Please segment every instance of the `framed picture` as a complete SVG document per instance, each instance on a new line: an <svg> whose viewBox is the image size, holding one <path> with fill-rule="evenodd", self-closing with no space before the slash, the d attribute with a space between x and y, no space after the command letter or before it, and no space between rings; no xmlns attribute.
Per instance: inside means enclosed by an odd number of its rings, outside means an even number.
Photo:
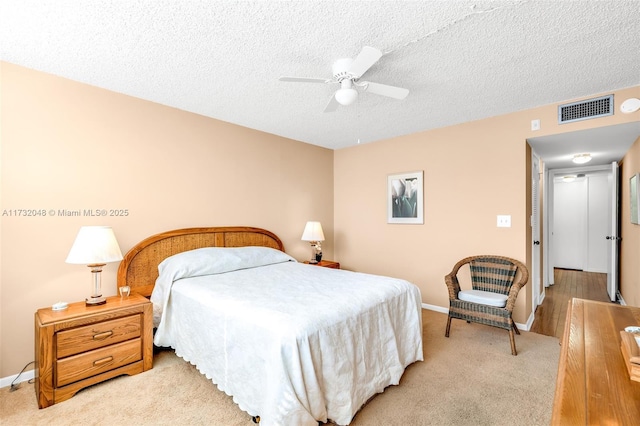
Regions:
<svg viewBox="0 0 640 426"><path fill-rule="evenodd" d="M387 195L387 201L388 223L411 224L423 224L424 205L423 200L423 171L389 175L387 184L388 188Z"/></svg>
<svg viewBox="0 0 640 426"><path fill-rule="evenodd" d="M630 201L631 219L631 223L636 224L640 224L640 173L637 173L630 178Z"/></svg>

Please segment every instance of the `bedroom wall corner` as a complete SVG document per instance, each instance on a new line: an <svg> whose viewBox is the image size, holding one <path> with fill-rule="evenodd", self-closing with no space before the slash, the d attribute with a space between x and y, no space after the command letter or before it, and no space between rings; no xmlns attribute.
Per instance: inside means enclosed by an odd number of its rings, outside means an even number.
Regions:
<svg viewBox="0 0 640 426"><path fill-rule="evenodd" d="M557 104L578 101L573 99L518 112L338 150L334 155L336 252L343 268L394 276L408 280L420 287L424 304L446 308L449 304L443 277L460 258L476 254L498 254L516 258L531 267L531 240L530 235L531 195L530 156L526 138L570 132L631 122L638 119L618 112L612 116L561 125L557 125ZM424 225L387 224L387 196L386 179L389 174L419 170L424 171ZM532 292L529 284L520 292L514 312L514 321L523 324L527 323L532 313ZM637 97L639 86L611 91L617 99ZM511 215L511 228L496 228L496 215ZM541 119L542 128L534 133L531 129L532 119ZM623 263L637 263L624 256ZM357 191L353 190L352 182L359 182ZM603 95L595 94L585 98Z"/></svg>
<svg viewBox="0 0 640 426"><path fill-rule="evenodd" d="M524 166L527 143L515 129L525 124L524 117L518 117L497 138L494 129L503 125L501 119L496 118L428 131L374 143L338 150L335 155L336 252L345 268L403 278L417 285L421 291L423 303L444 308L449 305L444 277L458 260L475 254L492 254L508 256L526 263L526 193L520 189L526 187L526 172ZM387 176L391 174L421 170L424 174L424 224L387 224ZM526 323L528 315L524 296L518 298L515 319L518 323ZM496 216L500 214L512 215L511 228L496 228ZM351 191L346 182L359 182L358 191ZM367 211L367 215L356 214Z"/></svg>
<svg viewBox="0 0 640 426"><path fill-rule="evenodd" d="M320 220L330 236L333 229L333 151L134 98L0 61L1 105L1 210L12 212L27 208L45 213L37 216L6 215L1 217L0 258L0 377L17 374L26 363L33 360L33 317L36 310L59 301L78 302L90 294L91 274L86 266L65 264L65 258L81 225L108 225L113 227L123 253L148 236L171 229L213 226L253 226L267 229L282 238L286 252L301 261L309 258L309 244L300 240L306 220ZM118 262L106 265L103 274L103 295L114 295ZM323 246L326 258L333 258L333 241L330 237Z"/></svg>

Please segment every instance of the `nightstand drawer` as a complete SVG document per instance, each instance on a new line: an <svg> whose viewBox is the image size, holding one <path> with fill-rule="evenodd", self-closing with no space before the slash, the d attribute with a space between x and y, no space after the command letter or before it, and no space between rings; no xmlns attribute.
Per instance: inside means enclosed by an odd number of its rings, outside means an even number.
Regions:
<svg viewBox="0 0 640 426"><path fill-rule="evenodd" d="M119 375L133 375L151 369L153 365L153 304L141 294L132 294L127 297L114 296L108 297L105 304L88 307L84 301L69 304L67 310L55 311L50 307L38 309L34 317L35 331L35 391L39 408L44 408L71 398L80 390Z"/></svg>
<svg viewBox="0 0 640 426"><path fill-rule="evenodd" d="M98 348L139 337L141 333L141 315L132 315L127 317L110 320L57 333L57 358L59 359Z"/></svg>
<svg viewBox="0 0 640 426"><path fill-rule="evenodd" d="M142 359L142 350L141 339L138 338L133 340L113 345L81 354L65 358L56 362L56 386L59 387L123 366Z"/></svg>

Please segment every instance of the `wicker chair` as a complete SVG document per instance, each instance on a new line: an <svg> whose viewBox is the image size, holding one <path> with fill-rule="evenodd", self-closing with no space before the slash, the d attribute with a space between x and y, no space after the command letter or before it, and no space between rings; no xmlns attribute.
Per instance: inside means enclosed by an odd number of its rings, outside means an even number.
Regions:
<svg viewBox="0 0 640 426"><path fill-rule="evenodd" d="M514 332L520 334L512 318L512 312L520 289L527 283L529 274L525 265L517 260L502 256L486 255L479 255L465 258L456 263L451 272L445 276L445 282L448 288L450 303L448 318L445 336L449 337L451 322L452 318L456 318L509 330L512 355L517 355ZM469 264L471 279L472 290L461 290L457 274L462 266Z"/></svg>

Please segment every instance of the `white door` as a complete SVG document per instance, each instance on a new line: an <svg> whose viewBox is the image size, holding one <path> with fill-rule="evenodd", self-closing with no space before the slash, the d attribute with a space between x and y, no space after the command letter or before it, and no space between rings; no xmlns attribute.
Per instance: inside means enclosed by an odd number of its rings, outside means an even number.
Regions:
<svg viewBox="0 0 640 426"><path fill-rule="evenodd" d="M545 196L542 215L543 219L543 230L545 245L545 249L543 253L543 262L544 276L543 280L545 288L554 284L554 270L555 266L554 261L555 257L554 254L555 250L553 228L554 230L554 217L553 217L555 193L555 173L547 171L544 173L545 179Z"/></svg>
<svg viewBox="0 0 640 426"><path fill-rule="evenodd" d="M553 266L559 268L580 270L584 269L586 255L587 207L587 180L583 177L570 182L561 180L554 183L553 217L553 241L554 247L553 254L554 258Z"/></svg>
<svg viewBox="0 0 640 426"><path fill-rule="evenodd" d="M540 185L539 159L534 155L532 158L532 215L531 219L532 237L532 265L531 278L533 313L540 303L540 259L541 246L540 245L540 228L539 223L540 219L539 208L539 183Z"/></svg>
<svg viewBox="0 0 640 426"><path fill-rule="evenodd" d="M611 203L610 207L611 211L611 215L610 219L611 227L609 234L606 238L609 242L609 255L607 279L607 291L611 301L615 301L618 289L618 263L619 249L618 222L618 186L619 172L617 162L612 162L612 169L610 186L611 190Z"/></svg>
<svg viewBox="0 0 640 426"><path fill-rule="evenodd" d="M611 171L602 172L587 174L588 184L588 223L587 246L588 251L585 268L586 272L607 273L608 269L609 243L605 238L609 233L611 225L609 218L610 213L610 198L609 194L610 188L610 179Z"/></svg>

